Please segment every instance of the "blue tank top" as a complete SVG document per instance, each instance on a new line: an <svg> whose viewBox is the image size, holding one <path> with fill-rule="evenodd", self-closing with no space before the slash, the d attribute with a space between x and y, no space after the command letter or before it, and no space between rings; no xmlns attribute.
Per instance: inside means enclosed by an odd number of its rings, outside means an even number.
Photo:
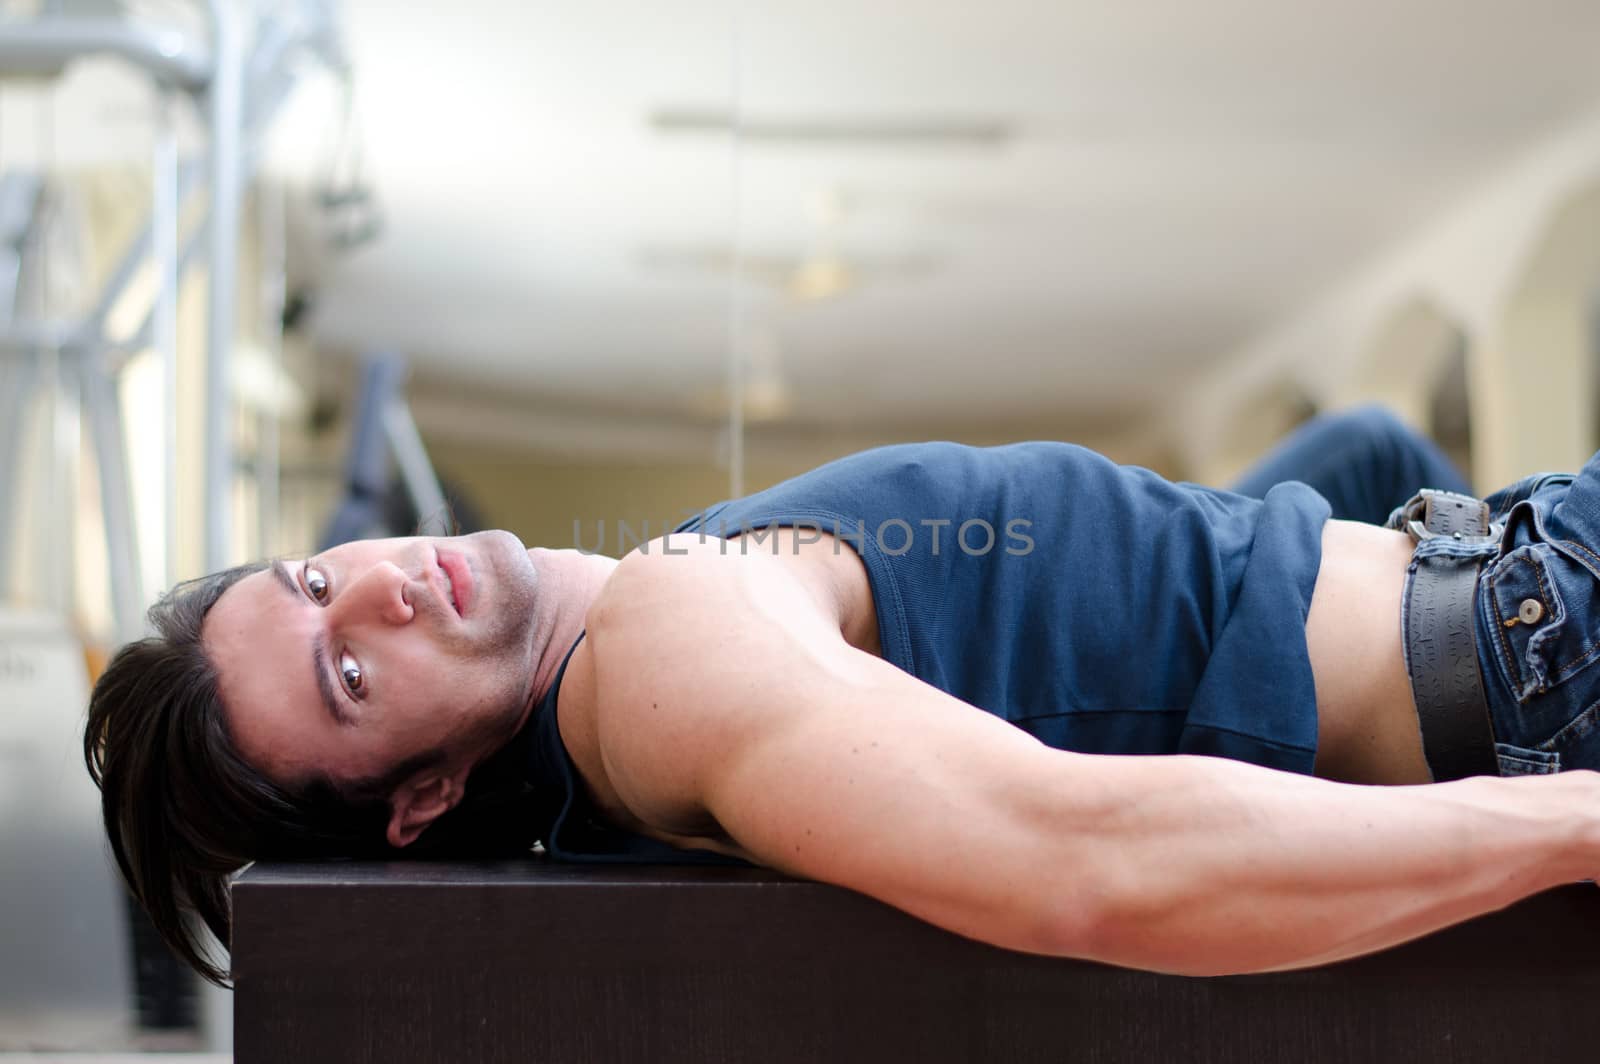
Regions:
<svg viewBox="0 0 1600 1064"><path fill-rule="evenodd" d="M1301 483L1282 483L1259 500L1163 478L1066 443L1032 442L985 448L938 442L889 446L846 457L749 496L716 504L675 529L720 538L743 534L728 550L776 550L778 540L757 530L779 526L826 532L860 555L869 579L883 658L910 674L1061 749L1108 754L1196 753L1220 756L1310 774L1316 749L1316 706L1304 626L1320 562L1320 531L1330 511L1321 496ZM565 661L534 715L533 785L551 794L545 847L558 857L587 860L728 860L619 832L589 810L555 726L555 705Z"/></svg>

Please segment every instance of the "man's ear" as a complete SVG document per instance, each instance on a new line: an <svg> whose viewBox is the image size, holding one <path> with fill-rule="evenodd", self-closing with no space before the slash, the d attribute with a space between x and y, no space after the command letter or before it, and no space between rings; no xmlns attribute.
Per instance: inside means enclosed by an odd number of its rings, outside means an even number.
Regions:
<svg viewBox="0 0 1600 1064"><path fill-rule="evenodd" d="M390 801L392 811L386 834L389 844L397 849L408 846L434 821L459 803L464 794L466 779L471 769L465 767L453 773L441 767L421 771L397 788Z"/></svg>

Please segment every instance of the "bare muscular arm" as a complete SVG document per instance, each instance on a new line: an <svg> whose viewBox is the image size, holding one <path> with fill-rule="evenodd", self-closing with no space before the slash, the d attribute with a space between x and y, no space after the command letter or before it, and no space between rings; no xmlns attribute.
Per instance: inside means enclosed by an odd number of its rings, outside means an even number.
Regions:
<svg viewBox="0 0 1600 1064"><path fill-rule="evenodd" d="M1203 756L1109 757L1061 752L845 643L828 611L777 562L690 546L690 556L626 559L589 617L595 647L600 739L609 777L633 813L663 823L692 806L710 814L746 854L776 869L856 889L950 930L1006 947L1176 973L1222 974L1307 966L1377 950L1600 870L1600 774L1583 773L1396 787L1346 785Z"/></svg>

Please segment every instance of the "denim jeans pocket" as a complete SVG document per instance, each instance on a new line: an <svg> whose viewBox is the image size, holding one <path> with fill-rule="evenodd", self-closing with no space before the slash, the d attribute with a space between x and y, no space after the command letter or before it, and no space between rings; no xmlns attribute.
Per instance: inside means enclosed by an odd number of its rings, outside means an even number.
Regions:
<svg viewBox="0 0 1600 1064"><path fill-rule="evenodd" d="M1560 755L1556 752L1516 746L1511 744L1496 742L1495 747L1500 777L1509 776L1556 773L1560 771Z"/></svg>
<svg viewBox="0 0 1600 1064"><path fill-rule="evenodd" d="M1520 703L1559 686L1600 659L1600 641L1589 622L1600 603L1600 585L1592 555L1578 545L1554 541L1531 543L1514 549L1490 564L1484 576L1483 589L1488 618L1494 630L1493 647L1497 665Z"/></svg>

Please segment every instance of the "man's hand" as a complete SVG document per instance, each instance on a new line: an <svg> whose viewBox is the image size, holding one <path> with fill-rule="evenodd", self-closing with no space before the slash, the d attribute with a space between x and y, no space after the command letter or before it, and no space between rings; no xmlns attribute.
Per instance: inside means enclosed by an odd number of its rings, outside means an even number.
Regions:
<svg viewBox="0 0 1600 1064"><path fill-rule="evenodd" d="M837 619L780 558L727 552L684 535L671 541L689 554L629 556L589 615L596 667L600 746L612 784L634 815L658 824L692 806L711 815L744 852L773 868L861 891L952 931L1001 946L1171 972L1217 974L1306 966L1377 950L1600 870L1600 775L1585 773L1402 787L1357 787L1204 756L1092 756L1052 750L996 717L961 702L843 641Z"/></svg>

